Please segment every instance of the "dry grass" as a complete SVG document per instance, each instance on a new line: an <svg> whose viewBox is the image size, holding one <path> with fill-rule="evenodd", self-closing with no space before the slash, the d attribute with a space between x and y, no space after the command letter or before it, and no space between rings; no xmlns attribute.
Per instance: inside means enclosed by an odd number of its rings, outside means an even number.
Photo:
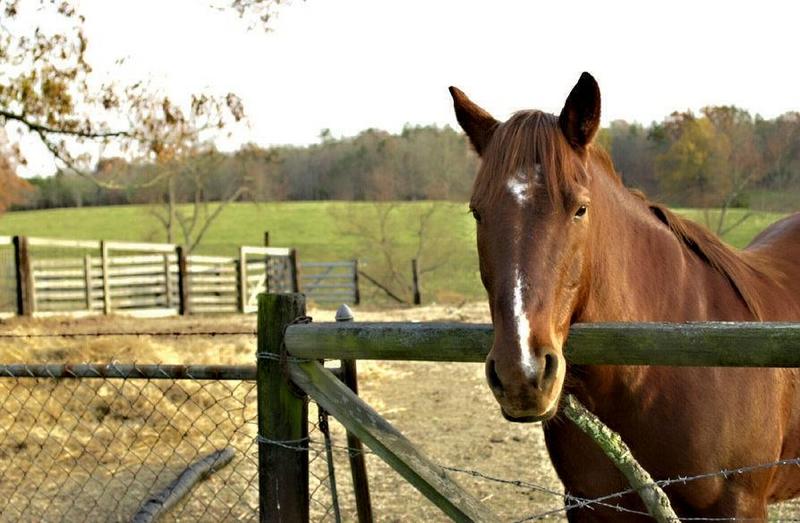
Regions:
<svg viewBox="0 0 800 523"><path fill-rule="evenodd" d="M167 516L166 521L233 521L255 519L257 509L254 384L237 382L218 383L185 381L0 379L0 473L1 521L126 521L149 494L169 483L188 464L219 447L232 446L237 450L235 461L203 483ZM558 491L562 488L547 458L540 425L511 424L502 419L484 381L482 365L359 361L361 396L434 460L445 465L480 471L487 475L537 484ZM205 363L234 364L253 363L255 337L245 334L232 336L120 336L14 339L0 338L0 351L4 363L74 362ZM255 317L141 319L119 318L9 320L0 326L1 333L194 332L255 330ZM368 454L367 459L373 502L378 521L447 521L442 514L378 458ZM506 520L514 520L561 506L560 498L455 472L450 474ZM386 311L356 311L357 321L488 321L488 311L483 303L458 307L427 307ZM332 520L325 459L321 455L321 434L312 432L313 520ZM355 512L346 453L337 448L334 454L344 521L354 521ZM332 422L334 446L346 445L343 427ZM310 310L316 321L332 321L334 311ZM316 407L310 406L310 422L316 423Z"/></svg>

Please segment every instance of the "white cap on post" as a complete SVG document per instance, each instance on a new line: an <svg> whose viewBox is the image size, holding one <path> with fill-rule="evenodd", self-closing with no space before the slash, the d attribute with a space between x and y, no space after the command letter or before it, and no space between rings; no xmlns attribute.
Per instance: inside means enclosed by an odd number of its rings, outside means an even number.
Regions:
<svg viewBox="0 0 800 523"><path fill-rule="evenodd" d="M353 321L354 317L352 311L349 306L345 304L341 304L338 308L336 312L335 319L338 322Z"/></svg>

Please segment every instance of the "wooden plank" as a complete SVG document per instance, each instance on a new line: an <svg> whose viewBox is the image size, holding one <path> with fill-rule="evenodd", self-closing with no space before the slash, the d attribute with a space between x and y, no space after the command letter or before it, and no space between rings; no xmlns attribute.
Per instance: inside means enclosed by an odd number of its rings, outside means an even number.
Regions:
<svg viewBox="0 0 800 523"><path fill-rule="evenodd" d="M146 275L149 277L152 275L159 276L163 276L163 265L142 265L136 266L136 265L120 267L121 266L113 267L109 270L110 277L117 278L127 276L137 276Z"/></svg>
<svg viewBox="0 0 800 523"><path fill-rule="evenodd" d="M192 294L190 298L190 303L194 305L195 304L221 304L237 306L238 302L236 295L226 296L207 296Z"/></svg>
<svg viewBox="0 0 800 523"><path fill-rule="evenodd" d="M239 258L237 266L237 274L238 278L237 283L237 289L239 312L244 313L248 300L248 267L246 253L243 247L240 247L239 254Z"/></svg>
<svg viewBox="0 0 800 523"><path fill-rule="evenodd" d="M138 251L164 253L174 253L177 246L173 244L161 243L137 242L109 241L104 242L108 250L121 251Z"/></svg>
<svg viewBox="0 0 800 523"><path fill-rule="evenodd" d="M79 301L85 298L85 291L78 289L71 291L45 290L37 290L37 298L40 303L43 303L51 301Z"/></svg>
<svg viewBox="0 0 800 523"><path fill-rule="evenodd" d="M234 275L210 276L202 276L192 275L191 280L192 284L197 283L201 283L218 285L227 287L228 286L235 287L237 281Z"/></svg>
<svg viewBox="0 0 800 523"><path fill-rule="evenodd" d="M197 294L214 294L237 295L237 290L231 285L194 285L194 281L191 287L192 293Z"/></svg>
<svg viewBox="0 0 800 523"><path fill-rule="evenodd" d="M150 296L152 297L132 298L120 298L114 297L114 303L115 309L128 308L161 308L165 307L166 303L162 296Z"/></svg>
<svg viewBox="0 0 800 523"><path fill-rule="evenodd" d="M53 279L57 280L65 278L81 278L83 275L83 268L76 268L74 269L51 269L47 270L37 269L33 270L34 275L37 280L42 280Z"/></svg>
<svg viewBox="0 0 800 523"><path fill-rule="evenodd" d="M242 246L241 249L243 254L248 255L252 254L253 255L267 256L282 257L289 256L291 249L287 248L275 247L247 246Z"/></svg>
<svg viewBox="0 0 800 523"><path fill-rule="evenodd" d="M228 256L219 256L197 255L188 255L187 259L190 264L205 265L229 265L233 264L236 260L236 258Z"/></svg>
<svg viewBox="0 0 800 523"><path fill-rule="evenodd" d="M161 274L155 274L151 276L118 277L111 277L109 280L109 284L112 288L125 287L146 286L149 284L155 284L162 285L163 282Z"/></svg>
<svg viewBox="0 0 800 523"><path fill-rule="evenodd" d="M13 238L10 236L0 236L0 246L9 246L13 244Z"/></svg>
<svg viewBox="0 0 800 523"><path fill-rule="evenodd" d="M37 237L30 237L28 240L30 246L42 247L74 248L79 249L99 249L101 242L94 240L71 240Z"/></svg>
<svg viewBox="0 0 800 523"><path fill-rule="evenodd" d="M162 285L140 285L136 286L112 287L111 291L114 298L120 297L131 296L149 295L162 296L164 295Z"/></svg>
<svg viewBox="0 0 800 523"><path fill-rule="evenodd" d="M301 295L263 295L259 296L257 367L257 395L259 447L259 516L261 522L292 522L307 523L309 519L309 474L308 451L298 450L308 446L308 400L289 380L284 362L280 361L281 354L286 355L282 337L286 327L297 318L305 315L305 298ZM286 442L276 445L272 442Z"/></svg>
<svg viewBox="0 0 800 523"><path fill-rule="evenodd" d="M35 273L36 277L36 286L37 292L46 292L50 289L85 289L85 281L77 278L69 279L60 279L54 280L40 279L38 273Z"/></svg>
<svg viewBox="0 0 800 523"><path fill-rule="evenodd" d="M204 265L190 264L187 271L192 274L209 274L228 275L233 278L235 278L236 270L235 266L232 261L231 266L216 265Z"/></svg>
<svg viewBox="0 0 800 523"><path fill-rule="evenodd" d="M36 259L32 261L32 267L36 270L50 268L56 269L61 268L79 268L83 266L83 258L74 257L76 258L62 258L54 259L50 258L46 259Z"/></svg>
<svg viewBox="0 0 800 523"><path fill-rule="evenodd" d="M171 258L172 263L176 262L175 256L174 255L164 254L136 255L114 255L111 259L111 265L149 265L162 263L165 257Z"/></svg>
<svg viewBox="0 0 800 523"><path fill-rule="evenodd" d="M192 314L212 314L235 313L239 311L236 305L225 306L219 305L216 306L212 305L196 305L192 304Z"/></svg>
<svg viewBox="0 0 800 523"><path fill-rule="evenodd" d="M614 323L578 324L571 328L565 351L566 358L573 364L600 365L736 366L747 367L800 367L800 323L749 323L704 322L676 324L652 323ZM285 340L289 351L296 356L311 359L368 359L469 362L484 362L492 343L493 335L491 324L429 323L359 323L349 325L322 323L289 326Z"/></svg>
<svg viewBox="0 0 800 523"><path fill-rule="evenodd" d="M83 283L84 289L84 298L86 309L89 310L91 309L92 301L92 260L91 256L87 254L84 258L84 279Z"/></svg>
<svg viewBox="0 0 800 523"><path fill-rule="evenodd" d="M110 261L109 250L106 242L101 242L100 246L101 254L101 270L103 285L103 300L104 304L103 309L103 313L106 315L110 314L112 309L111 296L109 282L109 263Z"/></svg>
<svg viewBox="0 0 800 523"><path fill-rule="evenodd" d="M171 261L169 255L163 255L163 272L164 292L166 301L167 308L173 306L173 281L170 275L170 271Z"/></svg>
<svg viewBox="0 0 800 523"><path fill-rule="evenodd" d="M292 380L350 431L416 488L455 521L469 522L500 521L498 517L450 478L444 470L425 456L398 431L318 362L303 363L288 363Z"/></svg>

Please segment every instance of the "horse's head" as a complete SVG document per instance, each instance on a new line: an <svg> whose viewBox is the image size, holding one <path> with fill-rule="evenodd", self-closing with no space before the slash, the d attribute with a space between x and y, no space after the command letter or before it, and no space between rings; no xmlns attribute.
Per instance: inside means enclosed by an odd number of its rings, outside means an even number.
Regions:
<svg viewBox="0 0 800 523"><path fill-rule="evenodd" d="M459 89L451 88L457 118L482 160L470 204L477 223L477 238L481 278L488 294L495 334L493 346L486 362L487 380L506 418L515 421L535 421L550 418L557 410L566 374L566 365L562 349L570 324L577 313L588 287L589 231L592 218L589 168L590 144L599 127L600 95L597 84L590 74L584 73L570 94L560 116L534 111L518 112L503 124L473 103Z"/></svg>

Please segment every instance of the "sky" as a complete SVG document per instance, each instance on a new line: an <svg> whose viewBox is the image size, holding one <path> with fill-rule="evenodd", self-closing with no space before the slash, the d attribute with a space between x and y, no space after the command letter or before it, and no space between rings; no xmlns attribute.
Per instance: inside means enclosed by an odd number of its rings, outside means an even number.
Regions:
<svg viewBox="0 0 800 523"><path fill-rule="evenodd" d="M233 91L243 99L249 123L218 144L226 151L248 141L263 145L316 143L322 129L330 129L334 136L350 136L371 127L397 132L406 124L456 125L447 86L456 85L500 120L517 110L535 108L557 113L582 70L591 72L600 83L603 124L619 118L646 123L660 120L674 110L697 109L710 104L734 104L769 118L800 107L800 71L797 66L797 21L800 17L800 3L763 1L753 2L614 2L419 0L294 0L280 7L270 32L248 29L237 16L208 7L213 0L79 0L80 11L86 16L89 59L98 75L125 81L147 80L179 101L200 90L221 94ZM32 163L32 169L45 168L46 160Z"/></svg>

